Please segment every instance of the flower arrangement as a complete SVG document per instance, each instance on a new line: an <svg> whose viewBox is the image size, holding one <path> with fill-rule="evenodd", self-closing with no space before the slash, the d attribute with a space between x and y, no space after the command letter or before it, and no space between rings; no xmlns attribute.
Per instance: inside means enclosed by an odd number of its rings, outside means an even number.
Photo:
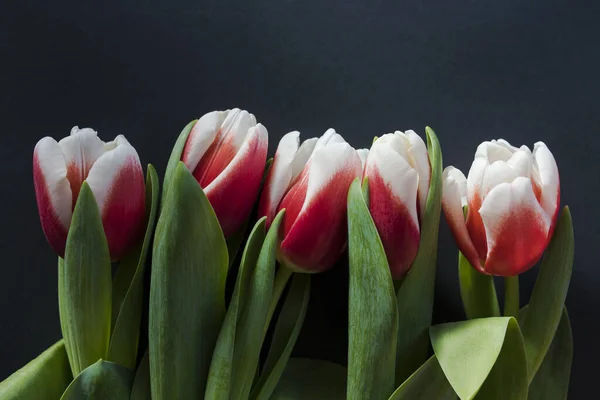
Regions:
<svg viewBox="0 0 600 400"><path fill-rule="evenodd" d="M569 208L560 209L559 171L553 155L543 142L518 148L501 139L480 143L467 176L452 166L443 169L441 146L435 133L427 127L425 140L413 131L389 133L375 138L370 149L356 150L333 129L300 143L300 132L290 132L281 138L273 159L268 160L268 130L248 111L236 109L208 113L185 126L174 146L161 184L153 165L148 165L145 179L136 149L121 135L104 143L92 129L73 128L70 135L58 141L46 136L37 143L33 157L33 177L41 225L49 244L58 256L58 302L63 339L0 384L0 399L27 399L213 399L217 400L318 399L394 400L407 399L566 399L572 358L572 337L565 301L573 265L573 231ZM344 366L321 360L290 357L308 309L311 275L331 269L346 251L348 255L349 283L348 365ZM431 326L439 223L443 212L458 246L457 268L466 320ZM542 260L529 304L523 305L519 297L519 275ZM504 305L499 305L494 275L504 280ZM235 282L232 295L225 292L227 279ZM455 260L442 260L441 267L452 265ZM144 286L145 276L150 276L149 290Z"/></svg>

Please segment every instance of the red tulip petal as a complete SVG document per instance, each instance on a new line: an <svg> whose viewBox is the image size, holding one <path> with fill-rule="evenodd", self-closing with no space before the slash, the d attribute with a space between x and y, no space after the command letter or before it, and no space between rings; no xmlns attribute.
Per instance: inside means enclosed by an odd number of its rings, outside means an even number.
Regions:
<svg viewBox="0 0 600 400"><path fill-rule="evenodd" d="M246 139L233 159L222 172L205 188L205 192L214 210L223 230L225 237L229 237L236 232L248 217L252 209L259 191L266 160L268 148L268 134L266 129L261 123L249 129Z"/></svg>
<svg viewBox="0 0 600 400"><path fill-rule="evenodd" d="M34 184L39 215L43 231L50 245L59 256L64 256L65 247L68 230L72 215L72 196L70 184L67 178L67 169L63 153L58 143L50 137L45 137L38 142L35 148L33 159L33 170Z"/></svg>
<svg viewBox="0 0 600 400"><path fill-rule="evenodd" d="M464 174L459 170L449 165L444 171L443 178L442 207L446 218L459 249L469 261L473 267L484 273L484 271L481 265L479 256L468 232L464 217L463 208L466 204L467 200L466 198L467 184Z"/></svg>
<svg viewBox="0 0 600 400"><path fill-rule="evenodd" d="M551 221L536 199L530 178L519 177L511 183L502 183L491 190L486 197L480 211L486 229L488 252L485 267L486 272L496 275L505 276L512 276L525 271L533 266L540 258L548 242Z"/></svg>
<svg viewBox="0 0 600 400"><path fill-rule="evenodd" d="M121 134L114 141L106 144L107 151L99 157L92 167L86 180L93 192L101 212L102 220L112 260L118 260L136 243L143 231L145 220L145 192L144 175L137 152Z"/></svg>
<svg viewBox="0 0 600 400"><path fill-rule="evenodd" d="M417 204L419 176L403 156L382 141L376 141L372 147L367 162L365 174L368 179L369 189L369 208L385 250L393 279L401 279L409 269L417 253L420 239L420 231L418 219Z"/></svg>
<svg viewBox="0 0 600 400"><path fill-rule="evenodd" d="M305 187L305 200L301 209L296 217L296 209L286 210L285 220L289 219L294 222L288 230L285 226L290 223L285 221L283 231L287 231L281 244L281 256L291 268L308 272L321 272L331 267L342 252L347 240L346 203L348 190L353 179L361 176L361 161L355 150L346 143L334 143L314 151L310 161L307 184L300 184L297 193L303 192ZM282 202L281 208L296 203L286 199L291 196L289 192Z"/></svg>
<svg viewBox="0 0 600 400"><path fill-rule="evenodd" d="M489 165L488 160L481 155L483 144L478 147L475 160L472 165L467 178L467 189L468 211L466 225L470 238L478 253L480 260L485 260L487 253L487 243L485 235L485 230L479 211L482 201L481 189L486 169ZM496 147L493 147L497 156L503 155L502 151L509 152L501 146L499 151Z"/></svg>

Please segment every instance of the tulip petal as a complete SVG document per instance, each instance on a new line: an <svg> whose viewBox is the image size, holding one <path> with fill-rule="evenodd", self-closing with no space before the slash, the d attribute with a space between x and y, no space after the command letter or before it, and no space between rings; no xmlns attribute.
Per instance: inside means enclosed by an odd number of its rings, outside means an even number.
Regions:
<svg viewBox="0 0 600 400"><path fill-rule="evenodd" d="M463 207L468 204L466 195L467 189L467 181L463 173L454 167L450 166L444 170L443 176L442 206L445 217L450 227L451 231L459 249L469 261L473 267L482 272L483 272L478 253L470 236L465 221Z"/></svg>
<svg viewBox="0 0 600 400"><path fill-rule="evenodd" d="M548 242L548 237L551 221L536 199L530 178L519 177L511 183L503 183L493 188L486 197L479 212L485 225L488 251L485 267L487 273L503 276L511 276L525 271L535 264L541 256Z"/></svg>
<svg viewBox="0 0 600 400"><path fill-rule="evenodd" d="M387 145L376 142L372 148L367 163L365 174L368 178L369 192L369 207L371 214L387 255L391 273L394 279L401 279L408 270L417 253L420 239L420 230L417 209L418 186L419 178L418 174L403 157Z"/></svg>
<svg viewBox="0 0 600 400"><path fill-rule="evenodd" d="M104 142L97 137L97 132L89 128L80 129L76 126L72 128L70 136L65 137L58 142L63 152L67 168L67 178L70 182L72 195L72 205L74 208L82 184L96 160L104 153Z"/></svg>
<svg viewBox="0 0 600 400"><path fill-rule="evenodd" d="M293 182L305 168L307 163L315 149L318 138L311 138L304 141L300 146L294 157L291 165L292 169L292 175L291 182Z"/></svg>
<svg viewBox="0 0 600 400"><path fill-rule="evenodd" d="M485 236L485 230L479 211L482 202L485 195L482 186L484 176L489 164L486 158L476 156L470 169L467 179L467 189L468 211L466 222L467 229L470 237L478 253L480 259L485 259L487 252L487 244Z"/></svg>
<svg viewBox="0 0 600 400"><path fill-rule="evenodd" d="M303 181L292 187L282 202L280 208L286 208L283 240L281 244L281 255L289 267L308 272L321 272L331 267L339 257L347 241L346 203L349 186L354 179L361 176L361 161L355 150L346 143L337 142L315 151L311 157L307 183ZM301 211L295 216L287 205L302 204ZM306 193L303 203L293 196L296 191Z"/></svg>
<svg viewBox="0 0 600 400"><path fill-rule="evenodd" d="M64 256L66 238L72 215L72 196L71 187L67 177L67 169L64 156L60 146L52 137L45 137L38 142L34 150L33 165L34 184L37 202L42 228L47 239L51 246L60 256Z"/></svg>
<svg viewBox="0 0 600 400"><path fill-rule="evenodd" d="M226 238L234 234L248 217L254 205L260 186L265 166L268 148L268 134L266 129L261 123L249 129L245 140L233 159L227 166L205 189L206 195L214 209Z"/></svg>
<svg viewBox="0 0 600 400"><path fill-rule="evenodd" d="M409 130L404 133L410 144L408 151L410 161L412 166L417 172L419 177L418 192L419 209L421 216L424 212L429 190L431 171L430 163L427 148L422 138L412 130Z"/></svg>
<svg viewBox="0 0 600 400"><path fill-rule="evenodd" d="M369 153L369 149L359 149L357 150L356 150L361 160L362 168L364 174L364 172L367 158Z"/></svg>
<svg viewBox="0 0 600 400"><path fill-rule="evenodd" d="M110 251L112 260L118 260L123 256L125 251L129 249L142 234L145 217L145 189L144 176L139 157L136 151L123 136L119 134L114 141L106 144L106 152L99 157L92 167L86 180L94 194L102 216L102 220Z"/></svg>
<svg viewBox="0 0 600 400"><path fill-rule="evenodd" d="M261 197L258 210L259 216L266 216L267 229L275 217L279 203L284 196L289 186L292 179L293 164L295 156L299 149L299 137L300 133L297 131L292 131L283 136L278 145L273 161L273 163L268 174Z"/></svg>
<svg viewBox="0 0 600 400"><path fill-rule="evenodd" d="M555 221L558 211L560 200L560 184L558 167L554 158L551 152L543 142L537 142L534 146L533 156L534 160L534 169L539 180L537 183L541 189L541 196L540 201L543 208L550 217Z"/></svg>
<svg viewBox="0 0 600 400"><path fill-rule="evenodd" d="M202 158L213 142L224 120L227 115L227 111L213 111L202 116L194 125L189 135L184 148L181 159L190 171L194 171Z"/></svg>
<svg viewBox="0 0 600 400"><path fill-rule="evenodd" d="M508 161L514 152L513 148L515 147L509 145L508 142L504 141L500 142L496 141L487 141L480 144L477 149L475 154L475 158L482 158L488 160L488 163L493 163L496 161Z"/></svg>

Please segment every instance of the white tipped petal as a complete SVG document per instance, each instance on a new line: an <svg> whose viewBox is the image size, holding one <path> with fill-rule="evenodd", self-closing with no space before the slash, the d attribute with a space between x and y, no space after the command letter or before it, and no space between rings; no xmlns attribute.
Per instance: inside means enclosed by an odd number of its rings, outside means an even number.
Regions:
<svg viewBox="0 0 600 400"><path fill-rule="evenodd" d="M369 149L359 149L357 150L356 150L361 160L362 170L364 171L366 163L367 158L369 153Z"/></svg>
<svg viewBox="0 0 600 400"><path fill-rule="evenodd" d="M489 165L488 160L485 158L479 157L481 158L476 157L473 162L467 176L467 196L469 204L474 198L478 196L482 186L482 182L484 177L485 172Z"/></svg>
<svg viewBox="0 0 600 400"><path fill-rule="evenodd" d="M476 151L475 158L483 158L487 159L490 164L496 161L507 161L512 155L513 151L510 145L508 146L504 143L500 143L492 141L488 141L480 144Z"/></svg>
<svg viewBox="0 0 600 400"><path fill-rule="evenodd" d="M61 139L58 143L62 151L67 166L71 168L76 168L79 172L80 181L83 181L88 172L96 160L101 156L104 151L104 142L97 137L97 132L89 128L80 129L75 126L71 131L71 135Z"/></svg>
<svg viewBox="0 0 600 400"><path fill-rule="evenodd" d="M410 161L412 166L417 172L419 176L418 193L420 211L423 215L425 208L430 182L431 169L430 166L429 157L426 146L422 138L412 130L409 130L404 133L410 144L408 151Z"/></svg>
<svg viewBox="0 0 600 400"><path fill-rule="evenodd" d="M194 171L196 167L204 155L215 139L221 125L227 115L227 111L213 111L202 116L193 127L188 137L182 156L182 160L190 171Z"/></svg>
<svg viewBox="0 0 600 400"><path fill-rule="evenodd" d="M249 113L245 110L241 110L236 108L229 112L222 124L221 131L217 140L226 141L232 145L236 151L240 149L247 135L249 129L256 123L256 119Z"/></svg>
<svg viewBox="0 0 600 400"><path fill-rule="evenodd" d="M452 166L448 166L443 172L443 187L445 191L446 185L452 185L452 197L457 199L460 203L461 212L462 214L462 207L468 205L467 198L467 180L463 173L458 169Z"/></svg>
<svg viewBox="0 0 600 400"><path fill-rule="evenodd" d="M509 183L518 177L518 175L515 170L510 167L506 162L500 161L496 161L485 169L480 189L480 193L484 199L488 192L496 186L502 183Z"/></svg>
<svg viewBox="0 0 600 400"><path fill-rule="evenodd" d="M518 176L525 177L530 177L532 172L533 163L533 159L530 151L526 148L527 149L520 149L514 153L511 157L507 162L507 165L511 167L515 172Z"/></svg>
<svg viewBox="0 0 600 400"><path fill-rule="evenodd" d="M291 178L291 183L297 177L304 168L306 164L310 158L315 148L318 138L311 138L304 141L300 146L294 156L291 165L291 169L292 173Z"/></svg>
<svg viewBox="0 0 600 400"><path fill-rule="evenodd" d="M541 205L548 215L552 217L555 214L558 207L560 186L559 173L556 162L551 152L543 142L539 142L535 144L533 153L535 168L539 177L538 185L541 187Z"/></svg>

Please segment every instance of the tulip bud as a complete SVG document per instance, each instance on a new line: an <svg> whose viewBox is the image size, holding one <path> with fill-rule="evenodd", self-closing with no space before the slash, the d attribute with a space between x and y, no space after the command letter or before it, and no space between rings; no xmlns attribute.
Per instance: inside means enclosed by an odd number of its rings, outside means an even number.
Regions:
<svg viewBox="0 0 600 400"><path fill-rule="evenodd" d="M240 228L251 212L259 190L265 166L268 148L268 132L262 124L258 124L254 115L238 108L231 110L210 112L201 117L193 127L186 142L181 159L204 190L212 206L219 221L225 237L231 236Z"/></svg>
<svg viewBox="0 0 600 400"><path fill-rule="evenodd" d="M322 272L332 267L344 249L347 242L346 202L349 186L354 179L361 176L361 161L356 151L333 129L329 129L322 137L305 140L299 147L299 132L295 131L287 134L280 140L265 186L259 205L259 215L267 217L267 226L271 223L278 212L285 207L286 211L280 233L281 243L279 257L286 265L294 270L304 272Z"/></svg>
<svg viewBox="0 0 600 400"><path fill-rule="evenodd" d="M514 147L504 140L480 143L467 178L457 169L450 166L445 169L443 177L443 210L459 248L474 268L483 273L501 276L514 276L531 268L540 258L552 235L558 212L560 200L559 175L554 157L543 142L535 143L533 154L527 146ZM468 213L465 221L462 210L468 204Z"/></svg>
<svg viewBox="0 0 600 400"><path fill-rule="evenodd" d="M74 127L69 135L58 142L50 137L42 138L35 147L33 161L34 183L41 224L46 237L51 246L59 256L64 257L66 241L72 215L82 183L86 181L92 190L101 213L102 221L112 260L118 260L133 246L142 232L145 221L145 188L143 172L137 152L121 134L113 141L105 143L97 136L97 132L89 128L81 129Z"/></svg>
<svg viewBox="0 0 600 400"><path fill-rule="evenodd" d="M366 159L365 172L369 187L369 209L385 250L393 279L400 279L406 274L416 256L420 240L420 223L419 216L423 215L429 189L431 170L427 150L424 142L414 131L410 130L404 133L398 132L386 134L375 140Z"/></svg>

